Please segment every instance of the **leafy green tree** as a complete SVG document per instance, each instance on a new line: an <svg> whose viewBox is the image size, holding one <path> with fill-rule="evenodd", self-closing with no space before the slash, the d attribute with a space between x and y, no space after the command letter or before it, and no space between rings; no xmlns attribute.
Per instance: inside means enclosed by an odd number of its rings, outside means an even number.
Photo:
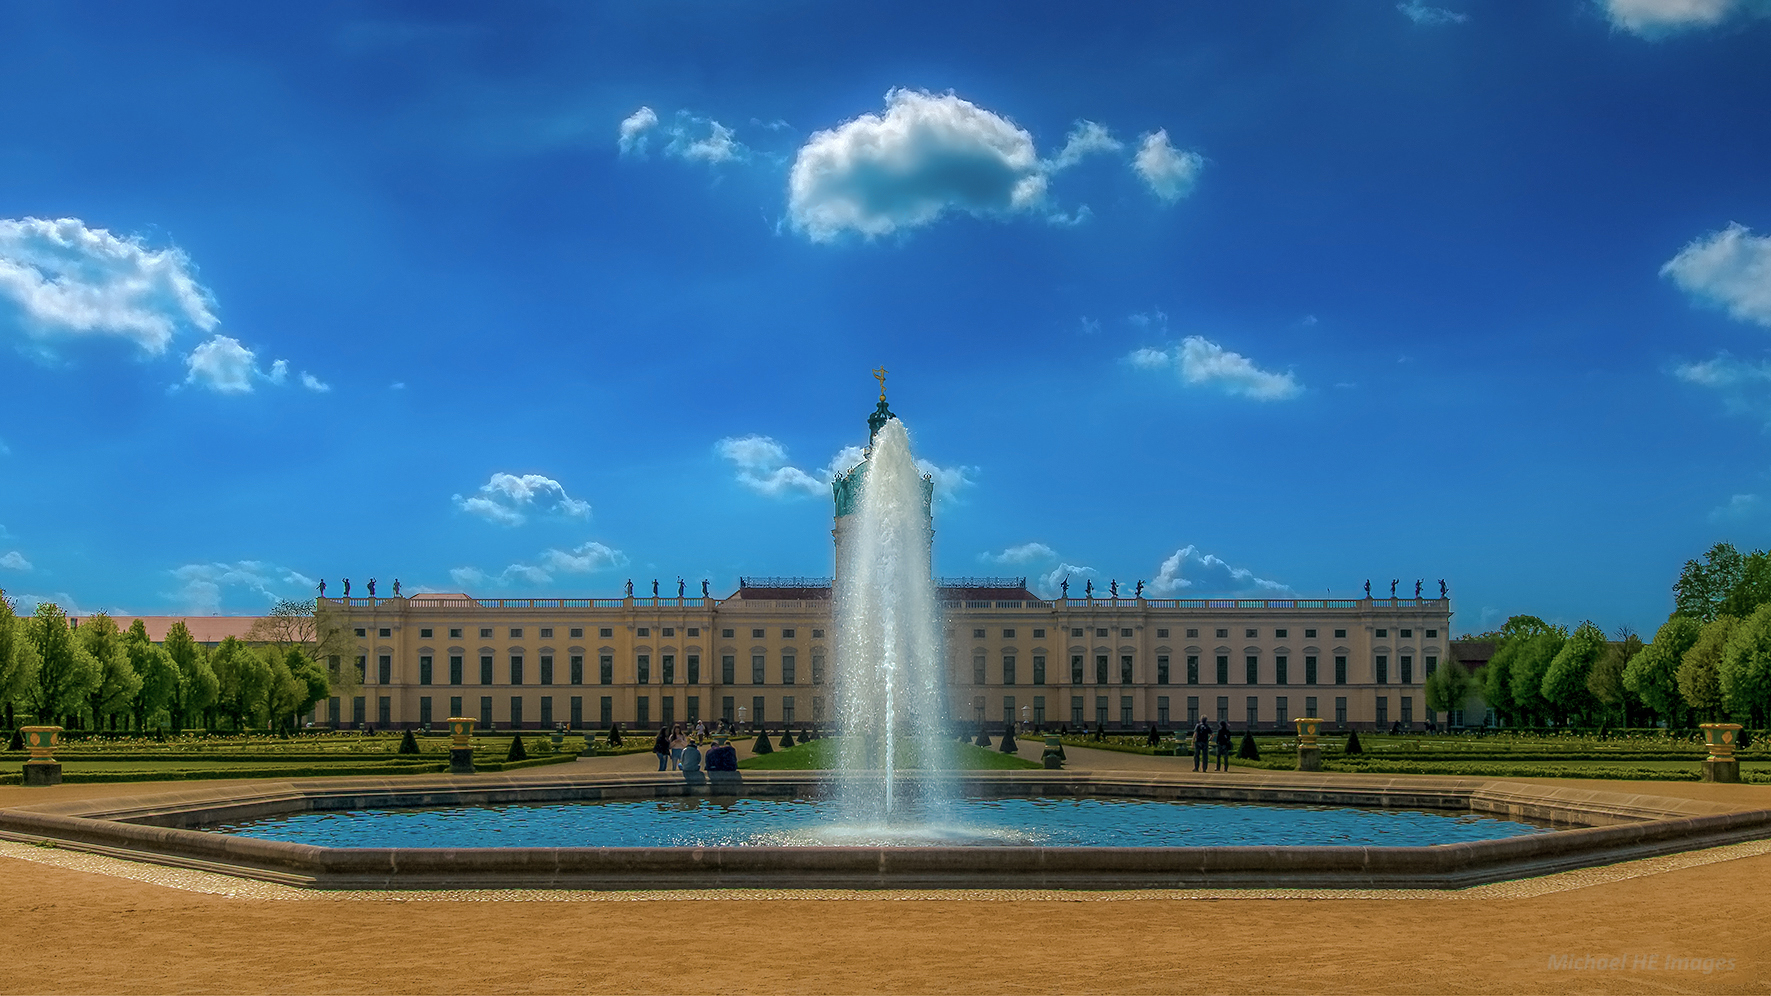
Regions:
<svg viewBox="0 0 1771 996"><path fill-rule="evenodd" d="M1566 631L1560 627L1550 627L1547 631L1524 637L1517 656L1513 663L1510 679L1514 702L1529 724L1555 713L1555 706L1544 697L1545 679L1553 662L1567 639Z"/></svg>
<svg viewBox="0 0 1771 996"><path fill-rule="evenodd" d="M203 647L197 644L184 623L180 621L172 626L162 644L178 670L179 680L170 707L174 732L181 731L188 720L199 715L214 703L218 688L216 677L208 662L208 656Z"/></svg>
<svg viewBox="0 0 1771 996"><path fill-rule="evenodd" d="M211 655L210 664L217 682L215 705L222 713L230 717L236 730L244 730L264 709L267 689L271 681L271 667L264 658L233 636L227 636Z"/></svg>
<svg viewBox="0 0 1771 996"><path fill-rule="evenodd" d="M1623 726L1629 726L1631 707L1637 700L1624 684L1624 673L1628 662L1645 647L1641 640L1628 626L1619 628L1619 639L1608 643L1605 652L1595 664L1588 680L1588 688L1600 706L1604 720L1615 716Z"/></svg>
<svg viewBox="0 0 1771 996"><path fill-rule="evenodd" d="M1484 699L1495 712L1502 725L1516 725L1525 719L1523 706L1516 698L1514 692L1514 671L1533 636L1551 632L1551 626L1535 616L1519 615L1509 618L1499 632L1483 635L1496 643L1496 651L1482 671Z"/></svg>
<svg viewBox="0 0 1771 996"><path fill-rule="evenodd" d="M123 644L133 669L141 681L129 705L129 711L134 717L136 731L144 730L150 717L169 707L177 694L180 677L177 666L164 648L151 642L143 621L137 618L123 637Z"/></svg>
<svg viewBox="0 0 1771 996"><path fill-rule="evenodd" d="M81 645L93 658L99 670L98 682L87 694L87 707L95 729L103 729L105 718L128 709L143 682L134 668L125 645L124 637L113 620L106 613L97 613L77 629L76 634Z"/></svg>
<svg viewBox="0 0 1771 996"><path fill-rule="evenodd" d="M304 710L309 689L303 673L311 668L311 662L294 646L279 655L273 646L265 648L269 676L264 698L268 726L292 728L296 716Z"/></svg>
<svg viewBox="0 0 1771 996"><path fill-rule="evenodd" d="M100 680L98 663L73 637L65 613L55 603L41 602L27 626L27 637L34 646L39 665L35 680L26 690L25 701L38 723L54 724L59 716L80 712L85 704L85 698Z"/></svg>
<svg viewBox="0 0 1771 996"><path fill-rule="evenodd" d="M1585 621L1562 643L1545 673L1540 692L1545 702L1558 719L1565 722L1589 717L1597 710L1598 702L1588 687L1593 668L1605 652L1607 642L1604 632L1591 621Z"/></svg>
<svg viewBox="0 0 1771 996"><path fill-rule="evenodd" d="M1729 638L1741 622L1738 618L1727 614L1717 616L1704 625L1696 641L1681 659L1676 678L1680 694L1686 705L1705 720L1714 721L1720 717L1724 708L1719 676L1722 655Z"/></svg>
<svg viewBox="0 0 1771 996"><path fill-rule="evenodd" d="M1746 557L1741 569L1740 577L1723 600L1717 613L1732 615L1742 619L1749 617L1760 606L1771 602L1771 555L1763 551L1755 551Z"/></svg>
<svg viewBox="0 0 1771 996"><path fill-rule="evenodd" d="M1696 641L1701 632L1702 623L1694 617L1674 614L1657 632L1653 641L1631 659L1625 669L1624 678L1626 688L1636 695L1670 727L1678 725L1683 701L1677 685L1677 672L1685 653Z"/></svg>
<svg viewBox="0 0 1771 996"><path fill-rule="evenodd" d="M331 606L321 607L315 600L293 601L278 601L266 616L254 622L246 637L249 642L272 646L285 656L290 647L299 650L312 666L328 677L328 686L334 693L349 697L361 688L361 680L356 668L350 666L358 652L353 623L346 612Z"/></svg>
<svg viewBox="0 0 1771 996"><path fill-rule="evenodd" d="M1463 708L1473 682L1469 673L1462 664L1455 660L1445 659L1426 680L1424 687L1427 708L1432 711L1449 713Z"/></svg>
<svg viewBox="0 0 1771 996"><path fill-rule="evenodd" d="M1719 667L1719 683L1724 703L1734 716L1761 724L1771 718L1771 603L1767 603L1756 610L1735 629L1724 647Z"/></svg>
<svg viewBox="0 0 1771 996"><path fill-rule="evenodd" d="M1708 622L1720 613L1723 604L1740 583L1745 573L1745 559L1731 543L1717 543L1706 553L1704 562L1693 560L1687 561L1674 585L1675 613Z"/></svg>
<svg viewBox="0 0 1771 996"><path fill-rule="evenodd" d="M10 709L12 703L21 701L27 689L35 683L39 662L34 644L27 636L28 620L17 616L10 600L0 598L0 701Z"/></svg>

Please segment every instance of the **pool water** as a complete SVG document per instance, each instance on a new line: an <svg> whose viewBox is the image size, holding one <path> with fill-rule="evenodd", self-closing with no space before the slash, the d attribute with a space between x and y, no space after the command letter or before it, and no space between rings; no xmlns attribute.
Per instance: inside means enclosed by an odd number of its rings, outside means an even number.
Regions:
<svg viewBox="0 0 1771 996"><path fill-rule="evenodd" d="M1545 827L1467 813L1408 810L1152 801L1108 798L1027 798L959 800L931 812L912 812L885 825L847 825L834 801L817 799L721 798L694 797L681 799L423 809L310 812L212 827L219 832L327 847L402 848L974 845L1122 847L1283 846L1417 846L1504 838L1547 831Z"/></svg>

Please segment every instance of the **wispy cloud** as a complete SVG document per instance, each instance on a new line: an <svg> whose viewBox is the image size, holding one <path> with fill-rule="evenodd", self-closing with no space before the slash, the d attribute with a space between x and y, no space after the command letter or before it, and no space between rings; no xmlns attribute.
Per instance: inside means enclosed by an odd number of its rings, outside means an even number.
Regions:
<svg viewBox="0 0 1771 996"><path fill-rule="evenodd" d="M649 106L643 106L620 122L618 129L618 147L622 155L644 159L654 136L661 136L665 142L662 150L665 155L686 160L715 164L745 159L751 151L736 139L734 130L709 117L699 116L686 111L678 111L669 123L663 123L657 113Z"/></svg>
<svg viewBox="0 0 1771 996"><path fill-rule="evenodd" d="M1644 38L1655 39L1683 31L1715 27L1735 17L1764 16L1771 13L1771 4L1763 0L1595 0L1616 28Z"/></svg>
<svg viewBox="0 0 1771 996"><path fill-rule="evenodd" d="M1714 509L1708 514L1709 521L1718 523L1729 522L1740 522L1759 516L1765 509L1765 503L1761 496L1754 494L1736 494L1725 504Z"/></svg>
<svg viewBox="0 0 1771 996"><path fill-rule="evenodd" d="M1259 593L1291 590L1287 584L1258 577L1248 569L1234 567L1215 555L1202 552L1197 546L1190 544L1177 550L1163 561L1151 586L1153 591L1164 594L1184 591L1199 594Z"/></svg>
<svg viewBox="0 0 1771 996"><path fill-rule="evenodd" d="M1034 562L1052 559L1057 556L1055 551L1046 544L1038 542L1030 542L1010 547L998 553L983 552L979 556L980 561L1004 565L1023 565Z"/></svg>
<svg viewBox="0 0 1771 996"><path fill-rule="evenodd" d="M1188 336L1176 347L1164 349L1142 347L1127 355L1126 361L1135 368L1143 370L1174 369L1185 386L1216 388L1224 393L1264 401L1288 400L1301 393L1302 387L1290 372L1280 373L1262 370L1250 359L1199 336Z"/></svg>
<svg viewBox="0 0 1771 996"><path fill-rule="evenodd" d="M1467 14L1457 13L1447 9L1427 5L1420 0L1407 0L1396 5L1396 9L1417 25L1428 26L1466 23L1469 19Z"/></svg>
<svg viewBox="0 0 1771 996"><path fill-rule="evenodd" d="M1047 164L1048 171L1055 172L1070 168L1080 163L1088 156L1116 152L1123 148L1123 143L1114 138L1104 125L1091 121L1083 120L1077 122L1067 138L1066 143Z"/></svg>
<svg viewBox="0 0 1771 996"><path fill-rule="evenodd" d="M14 550L0 557L0 569L28 572L34 569L32 564L21 552Z"/></svg>
<svg viewBox="0 0 1771 996"><path fill-rule="evenodd" d="M1072 580L1078 590L1072 592L1073 595L1080 595L1086 582L1100 576L1094 568L1066 563L1061 563L1051 570L1035 578L1037 592L1047 597L1058 597L1062 591L1062 582L1067 579Z"/></svg>
<svg viewBox="0 0 1771 996"><path fill-rule="evenodd" d="M1735 319L1771 327L1771 236L1755 236L1744 226L1732 222L1725 228L1697 238L1683 248L1660 269L1661 275L1671 278L1680 288L1699 300L1722 307Z"/></svg>
<svg viewBox="0 0 1771 996"><path fill-rule="evenodd" d="M496 573L490 573L473 566L451 568L450 576L458 585L503 587L548 585L560 574L590 574L625 566L630 562L626 554L601 542L590 541L567 550L548 548L537 557L539 564L513 563Z"/></svg>
<svg viewBox="0 0 1771 996"><path fill-rule="evenodd" d="M246 592L254 603L270 605L282 599L299 599L309 597L315 586L314 580L295 570L265 561L240 561L231 563L218 562L189 564L173 569L169 573L180 585L173 594L192 614L212 614L220 611L225 590L236 589Z"/></svg>

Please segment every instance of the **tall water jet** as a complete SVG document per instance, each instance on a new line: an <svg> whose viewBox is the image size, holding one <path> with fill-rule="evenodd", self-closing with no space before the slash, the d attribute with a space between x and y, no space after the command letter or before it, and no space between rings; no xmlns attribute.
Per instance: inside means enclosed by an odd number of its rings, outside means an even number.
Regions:
<svg viewBox="0 0 1771 996"><path fill-rule="evenodd" d="M934 817L950 747L943 732L942 691L945 681L935 589L931 577L931 483L916 468L905 427L888 411L883 395L871 423L872 441L865 460L837 481L837 570L835 582L837 641L834 668L838 714L843 722L838 789L848 818L861 825L887 824L913 810L923 819ZM902 769L914 766L914 774L899 774Z"/></svg>

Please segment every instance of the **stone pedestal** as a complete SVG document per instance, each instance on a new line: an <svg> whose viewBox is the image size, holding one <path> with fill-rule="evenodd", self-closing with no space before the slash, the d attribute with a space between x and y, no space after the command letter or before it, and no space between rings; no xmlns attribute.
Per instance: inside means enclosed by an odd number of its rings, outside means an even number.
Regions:
<svg viewBox="0 0 1771 996"><path fill-rule="evenodd" d="M1302 771L1321 771L1321 748L1317 745L1301 745L1298 749L1297 770Z"/></svg>
<svg viewBox="0 0 1771 996"><path fill-rule="evenodd" d="M1701 780L1706 782L1739 783L1739 761L1733 757L1722 758L1710 757L1702 761Z"/></svg>
<svg viewBox="0 0 1771 996"><path fill-rule="evenodd" d="M62 778L62 766L59 762L33 760L23 763L23 783L28 786L48 786L61 784Z"/></svg>
<svg viewBox="0 0 1771 996"><path fill-rule="evenodd" d="M473 757L473 748L452 748L450 752L450 774L475 774L475 767Z"/></svg>

